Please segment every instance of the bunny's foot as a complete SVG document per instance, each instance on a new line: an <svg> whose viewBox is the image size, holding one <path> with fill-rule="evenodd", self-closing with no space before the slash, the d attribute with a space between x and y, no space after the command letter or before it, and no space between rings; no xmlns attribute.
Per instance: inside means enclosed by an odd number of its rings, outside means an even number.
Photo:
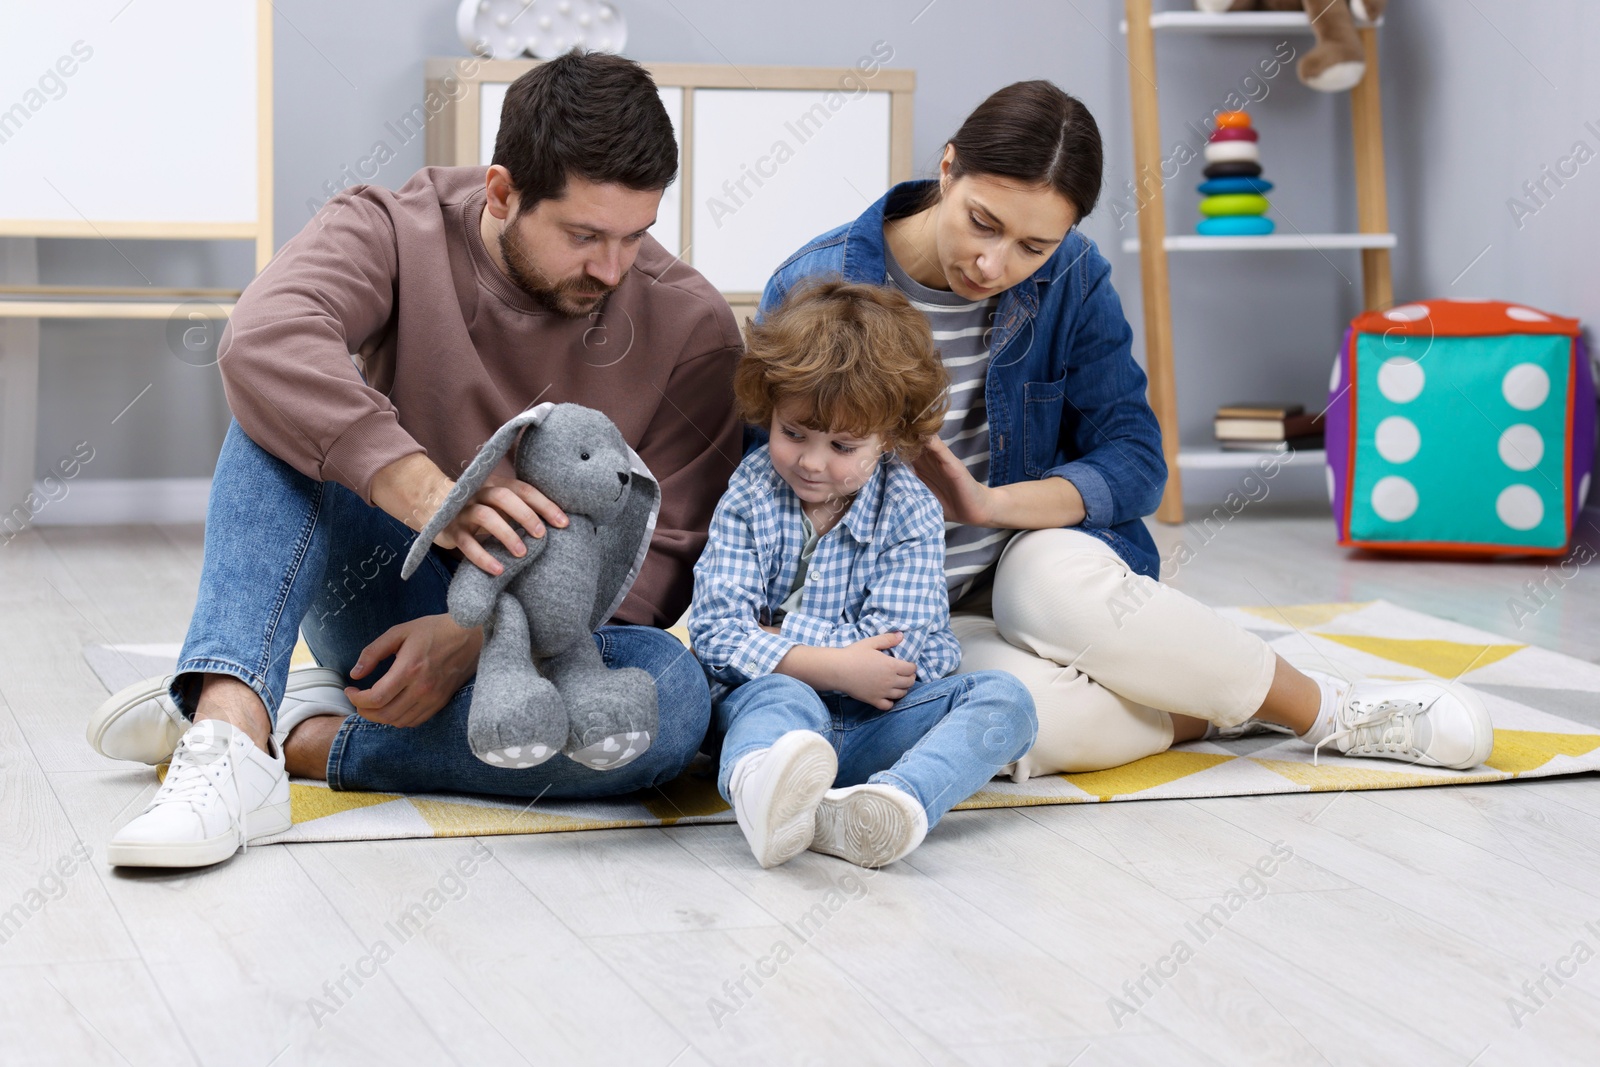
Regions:
<svg viewBox="0 0 1600 1067"><path fill-rule="evenodd" d="M569 732L565 753L574 761L596 770L616 769L632 761L648 749L657 730L656 691L653 679L648 672L635 668L622 668L584 677L579 685L563 688L562 694L568 706Z"/></svg>
<svg viewBox="0 0 1600 1067"><path fill-rule="evenodd" d="M541 764L557 753L567 741L569 726L566 708L556 687L538 673L528 655L528 630L520 606L511 596L503 594L497 599L493 624L481 655L468 721L468 743L476 757L490 765L506 769L523 769Z"/></svg>
<svg viewBox="0 0 1600 1067"><path fill-rule="evenodd" d="M653 677L639 668L606 669L592 643L585 643L566 655L546 664L566 706L569 730L563 752L574 761L595 770L613 770L633 761L647 750L658 731L657 695Z"/></svg>
<svg viewBox="0 0 1600 1067"><path fill-rule="evenodd" d="M512 699L494 694L497 687L491 679L488 685L480 671L468 720L468 742L476 757L490 765L507 769L522 769L539 765L560 751L566 739L568 724L560 695L549 681L535 675L518 679L517 692Z"/></svg>

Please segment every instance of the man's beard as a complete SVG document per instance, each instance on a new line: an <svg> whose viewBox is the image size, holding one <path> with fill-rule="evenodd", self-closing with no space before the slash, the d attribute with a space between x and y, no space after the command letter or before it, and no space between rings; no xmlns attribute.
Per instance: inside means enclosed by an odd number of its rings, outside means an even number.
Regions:
<svg viewBox="0 0 1600 1067"><path fill-rule="evenodd" d="M606 286L586 274L554 282L533 263L519 237L515 233L512 218L499 234L499 245L510 278L516 285L546 309L568 318L583 318L600 309L608 296L616 287Z"/></svg>

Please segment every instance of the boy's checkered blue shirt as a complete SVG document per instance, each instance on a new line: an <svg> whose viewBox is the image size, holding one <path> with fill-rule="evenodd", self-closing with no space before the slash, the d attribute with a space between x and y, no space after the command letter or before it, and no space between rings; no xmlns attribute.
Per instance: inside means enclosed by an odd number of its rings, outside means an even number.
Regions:
<svg viewBox="0 0 1600 1067"><path fill-rule="evenodd" d="M840 521L819 540L811 561L799 609L785 615L777 635L759 629L790 593L803 543L801 501L772 466L767 445L746 455L711 517L708 544L696 565L688 626L693 650L707 671L715 701L741 683L770 673L795 644L838 648L893 630L904 637L889 653L917 666L917 681L940 679L958 667L962 651L950 627L948 592L944 571L944 523L941 505L931 491L898 458L882 458Z"/></svg>

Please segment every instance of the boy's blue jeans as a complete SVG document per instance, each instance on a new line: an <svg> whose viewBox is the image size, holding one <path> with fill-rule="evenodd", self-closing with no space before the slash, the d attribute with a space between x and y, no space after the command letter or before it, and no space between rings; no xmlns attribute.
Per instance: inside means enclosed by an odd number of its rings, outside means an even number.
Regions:
<svg viewBox="0 0 1600 1067"><path fill-rule="evenodd" d="M234 422L219 454L208 505L203 568L198 597L171 691L184 714L192 716L197 672L231 675L252 686L275 721L299 629L319 662L347 677L363 648L391 626L443 612L454 562L435 549L409 581L398 577L414 531L337 483L309 479L256 445ZM515 770L492 767L472 755L465 733L474 684L470 680L428 722L404 730L350 715L333 742L327 769L328 784L335 789L393 792L452 791L527 796L582 797L613 795L667 783L689 765L704 738L710 713L709 689L702 669L683 644L663 630L645 626L607 625L593 636L607 665L645 668L656 681L661 729L646 753L622 768L600 773L558 755L537 767ZM386 660L355 685L368 688L389 668Z"/></svg>
<svg viewBox="0 0 1600 1067"><path fill-rule="evenodd" d="M1010 673L990 670L956 675L916 685L887 712L838 692L821 693L788 675L771 674L739 685L718 702L713 711L714 726L723 739L717 788L730 803L729 781L733 768L744 755L770 746L785 732L810 729L829 739L839 758L835 788L871 782L890 785L913 795L925 809L930 829L955 805L979 790L1000 768L1026 754L1036 738L1037 724L1031 693Z"/></svg>

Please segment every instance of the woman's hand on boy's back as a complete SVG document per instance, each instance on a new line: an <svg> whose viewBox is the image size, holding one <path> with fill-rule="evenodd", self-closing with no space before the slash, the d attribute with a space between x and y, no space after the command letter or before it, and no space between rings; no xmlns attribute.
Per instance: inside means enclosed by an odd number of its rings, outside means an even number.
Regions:
<svg viewBox="0 0 1600 1067"><path fill-rule="evenodd" d="M1065 477L1055 476L991 487L978 482L964 463L936 435L925 438L925 448L914 464L914 471L940 502L946 520L972 526L1005 529L1044 529L1078 525L1086 519L1086 504L1079 490Z"/></svg>
<svg viewBox="0 0 1600 1067"><path fill-rule="evenodd" d="M991 526L994 490L976 480L969 469L939 437L931 435L924 439L925 446L912 468L941 504L946 520L973 526Z"/></svg>

